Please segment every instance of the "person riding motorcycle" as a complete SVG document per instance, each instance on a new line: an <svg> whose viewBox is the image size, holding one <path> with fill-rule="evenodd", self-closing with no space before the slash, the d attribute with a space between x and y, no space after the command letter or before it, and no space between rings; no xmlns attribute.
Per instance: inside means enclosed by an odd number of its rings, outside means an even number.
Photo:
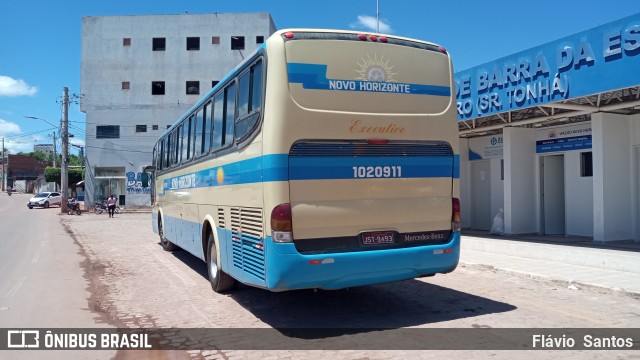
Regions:
<svg viewBox="0 0 640 360"><path fill-rule="evenodd" d="M72 197L67 200L67 205L68 215L72 215L74 213L78 215L81 215L81 211L79 202L73 197Z"/></svg>

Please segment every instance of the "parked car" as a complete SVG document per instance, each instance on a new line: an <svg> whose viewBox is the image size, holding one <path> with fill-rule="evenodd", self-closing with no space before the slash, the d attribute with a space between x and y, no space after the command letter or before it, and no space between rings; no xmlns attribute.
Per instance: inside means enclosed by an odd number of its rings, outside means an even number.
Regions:
<svg viewBox="0 0 640 360"><path fill-rule="evenodd" d="M61 202L62 200L60 192L43 192L36 195L30 199L27 205L30 210L34 207L42 207L47 208L52 205L56 205L61 206Z"/></svg>

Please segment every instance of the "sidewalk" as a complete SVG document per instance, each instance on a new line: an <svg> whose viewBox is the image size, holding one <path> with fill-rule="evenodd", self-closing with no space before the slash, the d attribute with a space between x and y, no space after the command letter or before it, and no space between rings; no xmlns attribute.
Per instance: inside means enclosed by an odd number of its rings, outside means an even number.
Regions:
<svg viewBox="0 0 640 360"><path fill-rule="evenodd" d="M493 266L497 269L557 280L565 281L577 287L584 285L624 291L630 293L640 295L640 243L628 242L615 242L611 244L596 244L591 239L576 237L532 236L496 236L480 231L462 231L461 263Z"/></svg>

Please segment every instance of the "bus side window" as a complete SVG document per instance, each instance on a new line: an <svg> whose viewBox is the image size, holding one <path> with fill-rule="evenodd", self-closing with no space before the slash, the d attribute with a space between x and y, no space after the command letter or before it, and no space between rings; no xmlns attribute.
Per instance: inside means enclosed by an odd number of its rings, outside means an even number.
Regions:
<svg viewBox="0 0 640 360"><path fill-rule="evenodd" d="M175 151L174 165L180 164L181 160L181 150L182 146L181 142L182 138L181 133L182 135L182 130L183 124L180 124L177 128L175 134L175 140L176 144Z"/></svg>
<svg viewBox="0 0 640 360"><path fill-rule="evenodd" d="M239 77L238 98L238 117L239 119L245 116L249 113L250 86L250 71L248 70Z"/></svg>
<svg viewBox="0 0 640 360"><path fill-rule="evenodd" d="M234 127L236 112L236 107L235 103L236 97L236 87L235 83L231 83L225 90L225 105L224 128L224 137L222 145L223 146L231 145L233 143L234 131Z"/></svg>
<svg viewBox="0 0 640 360"><path fill-rule="evenodd" d="M201 108L197 111L194 125L195 127L193 133L194 141L194 146L193 157L199 156L203 151L203 126L204 108Z"/></svg>
<svg viewBox="0 0 640 360"><path fill-rule="evenodd" d="M262 72L262 60L260 60L252 67L251 84L251 106L249 111L252 112L261 109L262 101Z"/></svg>
<svg viewBox="0 0 640 360"><path fill-rule="evenodd" d="M185 162L190 159L191 154L190 149L190 137L191 129L193 121L193 116L186 119L181 127L182 131L182 142L181 140L182 149L181 162Z"/></svg>
<svg viewBox="0 0 640 360"><path fill-rule="evenodd" d="M239 105L238 118L236 124L236 139L241 140L251 133L251 131L259 120L261 103L262 87L262 62L260 61L255 64L245 73L240 77L239 86Z"/></svg>
<svg viewBox="0 0 640 360"><path fill-rule="evenodd" d="M213 124L212 145L212 151L216 151L217 149L221 148L223 139L223 131L224 99L224 94L225 93L221 92L216 95L214 99L213 119L212 126Z"/></svg>
<svg viewBox="0 0 640 360"><path fill-rule="evenodd" d="M168 149L170 154L169 165L172 166L175 164L176 152L176 135L177 127L170 135L170 139L171 145L169 149Z"/></svg>
<svg viewBox="0 0 640 360"><path fill-rule="evenodd" d="M161 171L164 167L165 149L165 138L163 138L160 143L160 150L158 156L158 166Z"/></svg>
<svg viewBox="0 0 640 360"><path fill-rule="evenodd" d="M171 141L172 135L171 133L166 136L167 145L165 149L165 168L169 168L170 167L171 151L172 139Z"/></svg>
<svg viewBox="0 0 640 360"><path fill-rule="evenodd" d="M211 149L211 144L212 122L212 111L211 102L208 102L204 108L204 122L203 126L204 128L203 149L203 153L209 153Z"/></svg>

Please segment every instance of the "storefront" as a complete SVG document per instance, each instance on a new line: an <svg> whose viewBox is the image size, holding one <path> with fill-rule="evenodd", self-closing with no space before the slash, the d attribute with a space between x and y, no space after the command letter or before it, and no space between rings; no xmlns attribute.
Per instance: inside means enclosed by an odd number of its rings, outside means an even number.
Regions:
<svg viewBox="0 0 640 360"><path fill-rule="evenodd" d="M96 167L95 169L93 203L100 203L104 201L112 195L119 199L122 199L121 195L124 195L126 190L125 183L126 183L125 168L113 167L110 168L106 167ZM123 204L118 204L122 206Z"/></svg>

